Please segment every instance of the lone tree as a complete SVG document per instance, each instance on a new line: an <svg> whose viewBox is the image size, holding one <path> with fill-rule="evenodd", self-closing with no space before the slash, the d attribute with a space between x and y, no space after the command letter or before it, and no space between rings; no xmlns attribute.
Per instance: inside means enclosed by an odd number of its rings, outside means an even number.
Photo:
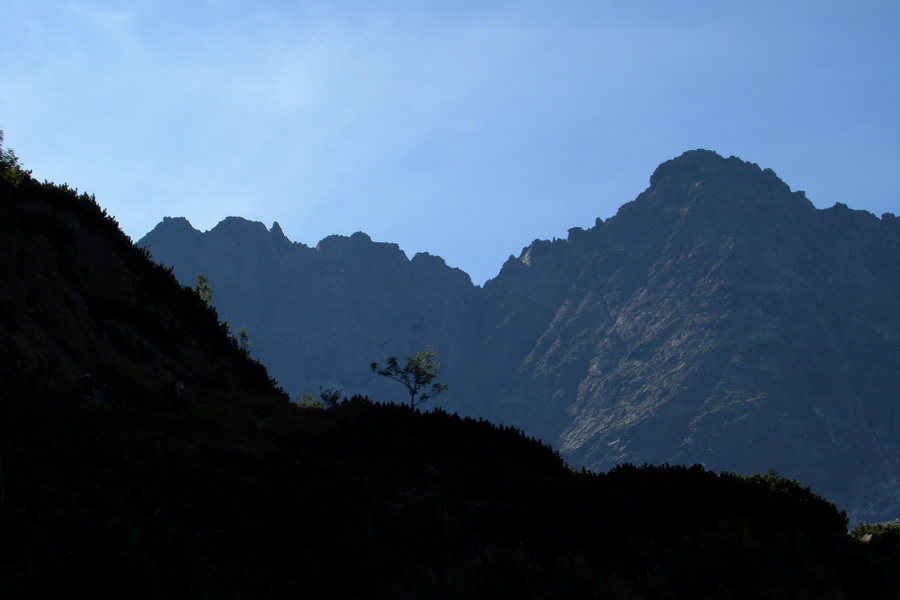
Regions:
<svg viewBox="0 0 900 600"><path fill-rule="evenodd" d="M430 345L414 356L407 357L405 366L401 367L396 357L389 357L385 368L380 368L377 363L371 363L371 370L378 374L395 380L403 384L408 390L410 397L410 406L413 408L447 389L448 385L436 383L432 384L441 366L435 359L438 354ZM426 393L420 393L430 385L432 386Z"/></svg>

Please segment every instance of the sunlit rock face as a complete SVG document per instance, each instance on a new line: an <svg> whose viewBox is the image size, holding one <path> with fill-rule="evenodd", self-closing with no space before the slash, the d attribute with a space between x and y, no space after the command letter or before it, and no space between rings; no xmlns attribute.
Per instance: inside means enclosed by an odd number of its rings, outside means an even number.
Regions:
<svg viewBox="0 0 900 600"><path fill-rule="evenodd" d="M248 328L252 348L292 395L329 386L386 400L402 400L397 391L368 371L369 362L411 354L430 344L440 351L450 389L439 401L444 408L511 424L556 446L574 466L604 470L620 462L703 463L711 468L750 472L770 469L801 480L860 518L881 518L880 510L900 501L900 255L900 220L891 215L876 216L841 205L818 211L801 192L794 192L769 169L699 149L662 164L652 175L649 188L609 219L589 229L571 229L567 240L534 241L481 288L437 257L421 254L409 260L397 245L374 242L363 233L325 238L315 249L288 241L280 229L233 218L202 234L178 219L167 219L141 241L186 284L203 272L215 286L215 304L234 329Z"/></svg>

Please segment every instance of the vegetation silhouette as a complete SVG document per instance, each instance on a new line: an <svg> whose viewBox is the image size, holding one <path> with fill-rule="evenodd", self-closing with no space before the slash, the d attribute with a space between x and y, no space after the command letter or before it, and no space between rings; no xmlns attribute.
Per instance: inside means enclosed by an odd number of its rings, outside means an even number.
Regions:
<svg viewBox="0 0 900 600"><path fill-rule="evenodd" d="M379 375L398 381L405 386L409 394L410 407L414 408L449 388L446 384L433 383L442 365L435 360L438 354L429 344L425 349L413 356L406 357L406 364L401 367L396 357L389 357L386 362L386 367L381 368L374 361L370 366L371 370ZM426 388L431 385L430 391L422 392Z"/></svg>
<svg viewBox="0 0 900 600"><path fill-rule="evenodd" d="M195 289L197 293L204 302L204 303L211 306L214 293L214 287L210 283L208 277L202 274L198 274L196 277L196 284Z"/></svg>

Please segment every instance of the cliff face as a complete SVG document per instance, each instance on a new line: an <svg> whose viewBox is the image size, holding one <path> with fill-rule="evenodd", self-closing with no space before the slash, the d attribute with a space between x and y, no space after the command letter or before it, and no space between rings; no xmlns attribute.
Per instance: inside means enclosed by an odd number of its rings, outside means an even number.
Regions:
<svg viewBox="0 0 900 600"><path fill-rule="evenodd" d="M372 242L365 234L325 239L314 249L287 241L280 229L231 218L203 235L178 218L166 220L140 242L188 284L201 272L216 285L215 305L234 328L248 328L254 351L293 395L323 384L382 398L398 397L396 391L368 372L366 365L389 355L405 356L429 344L441 351L450 392L441 400L446 408L511 424L554 445L575 465L604 470L620 462L703 463L712 468L749 472L773 468L838 501L856 516L870 518L900 499L900 403L900 315L900 221L889 214L881 218L840 205L821 211L766 169L707 151L691 151L658 167L648 189L606 221L586 230L572 229L567 240L535 241L481 289L463 273L426 254L408 260L396 245Z"/></svg>

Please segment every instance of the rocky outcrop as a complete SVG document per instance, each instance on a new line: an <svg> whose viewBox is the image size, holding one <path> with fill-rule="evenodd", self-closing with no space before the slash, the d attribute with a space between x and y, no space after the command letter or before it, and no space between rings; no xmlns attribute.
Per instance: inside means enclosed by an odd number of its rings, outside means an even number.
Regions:
<svg viewBox="0 0 900 600"><path fill-rule="evenodd" d="M397 393L366 371L370 361L413 353L430 343L442 352L451 391L440 400L447 408L517 426L556 446L574 466L603 470L621 462L702 463L714 469L756 472L773 468L834 499L858 518L877 518L879 510L900 502L900 314L900 220L891 215L876 216L841 205L818 211L801 192L794 192L769 169L700 149L662 164L651 176L650 187L612 217L588 229L571 229L567 240L534 241L480 289L437 257L418 255L409 261L397 245L372 242L364 233L326 238L315 249L287 241L280 229L232 218L201 234L179 219L166 220L140 242L187 283L202 272L216 285L216 306L233 327L248 327L254 350L293 394L324 384L389 400Z"/></svg>

